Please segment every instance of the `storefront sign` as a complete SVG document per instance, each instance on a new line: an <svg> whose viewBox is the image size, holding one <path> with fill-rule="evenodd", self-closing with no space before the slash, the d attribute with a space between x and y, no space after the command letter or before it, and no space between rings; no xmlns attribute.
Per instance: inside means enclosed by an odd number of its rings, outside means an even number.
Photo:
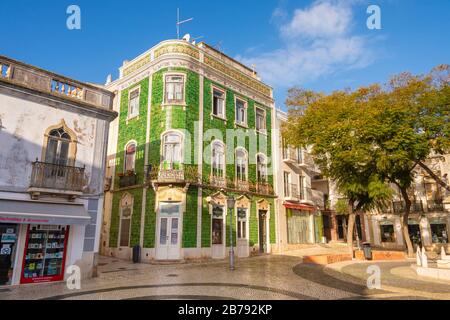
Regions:
<svg viewBox="0 0 450 320"><path fill-rule="evenodd" d="M22 268L21 281L22 284L56 281L61 281L64 277L65 261L67 246L67 242L69 234L69 226L41 225L30 225L28 228Z"/></svg>
<svg viewBox="0 0 450 320"><path fill-rule="evenodd" d="M0 216L0 222L10 223L23 224L46 224L50 222L50 220L48 219L33 219L29 218L11 217L4 217Z"/></svg>
<svg viewBox="0 0 450 320"><path fill-rule="evenodd" d="M1 238L1 242L4 243L15 243L16 239L16 234L12 234L4 233L6 234L2 234ZM12 228L13 232L15 231Z"/></svg>

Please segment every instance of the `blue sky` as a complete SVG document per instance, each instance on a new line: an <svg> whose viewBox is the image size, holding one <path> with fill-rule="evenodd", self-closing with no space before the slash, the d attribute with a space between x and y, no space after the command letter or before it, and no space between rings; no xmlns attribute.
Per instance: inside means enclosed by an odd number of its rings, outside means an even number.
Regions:
<svg viewBox="0 0 450 320"><path fill-rule="evenodd" d="M375 82L384 82L393 74L405 71L424 74L437 64L450 63L450 0L381 0L377 1L355 0L246 0L208 1L198 0L158 1L130 0L126 1L80 0L17 0L2 2L0 54L8 56L82 81L103 83L110 72L115 79L123 60L134 58L160 41L176 37L176 7L181 8L182 18L195 17L194 21L182 27L182 33L190 33L193 37L204 36L203 40L212 45L218 45L227 54L249 64L255 64L257 70L266 82L273 87L278 106L283 107L288 88L295 86L327 92L348 87L353 88ZM66 27L66 9L71 3L81 7L82 30L69 31ZM369 30L366 26L367 15L366 10L371 3L381 7L382 30Z"/></svg>

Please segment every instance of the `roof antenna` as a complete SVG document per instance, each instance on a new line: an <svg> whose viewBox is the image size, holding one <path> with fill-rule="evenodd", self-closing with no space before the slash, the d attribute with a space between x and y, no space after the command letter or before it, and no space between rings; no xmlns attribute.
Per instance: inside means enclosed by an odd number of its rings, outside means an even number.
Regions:
<svg viewBox="0 0 450 320"><path fill-rule="evenodd" d="M180 26L183 24L194 20L194 18L190 18L182 21L180 21L180 10L181 9L177 8L177 21L176 25L177 29L177 40L181 39L180 38Z"/></svg>

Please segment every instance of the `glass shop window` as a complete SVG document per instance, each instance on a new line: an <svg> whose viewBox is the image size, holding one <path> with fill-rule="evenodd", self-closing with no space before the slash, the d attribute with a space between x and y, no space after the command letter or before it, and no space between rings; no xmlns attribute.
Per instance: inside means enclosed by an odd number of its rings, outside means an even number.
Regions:
<svg viewBox="0 0 450 320"><path fill-rule="evenodd" d="M382 225L380 226L381 230L381 242L391 243L396 241L395 236L394 224L386 224L386 225Z"/></svg>

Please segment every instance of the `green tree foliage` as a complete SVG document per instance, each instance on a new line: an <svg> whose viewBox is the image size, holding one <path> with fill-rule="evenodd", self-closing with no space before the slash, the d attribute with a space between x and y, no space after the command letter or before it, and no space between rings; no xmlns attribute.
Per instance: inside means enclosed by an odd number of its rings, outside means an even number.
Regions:
<svg viewBox="0 0 450 320"><path fill-rule="evenodd" d="M323 174L336 182L340 193L346 197L349 202L349 213L354 210L367 210L382 205L390 196L386 183L395 184L407 206L402 218L404 236L410 256L413 252L408 230L408 217L410 212L411 200L408 191L412 185L414 177L414 170L418 165L428 172L444 187L449 188L445 183L425 165L425 160L432 154L444 154L450 150L450 133L449 114L450 110L449 65L437 66L426 76L416 76L406 73L395 76L385 85L376 84L360 88L354 91L344 90L326 94L295 88L290 90L287 102L289 109L289 119L283 129L283 134L289 143L298 146L310 146L313 156ZM351 214L349 219L348 242L352 241L353 227Z"/></svg>

